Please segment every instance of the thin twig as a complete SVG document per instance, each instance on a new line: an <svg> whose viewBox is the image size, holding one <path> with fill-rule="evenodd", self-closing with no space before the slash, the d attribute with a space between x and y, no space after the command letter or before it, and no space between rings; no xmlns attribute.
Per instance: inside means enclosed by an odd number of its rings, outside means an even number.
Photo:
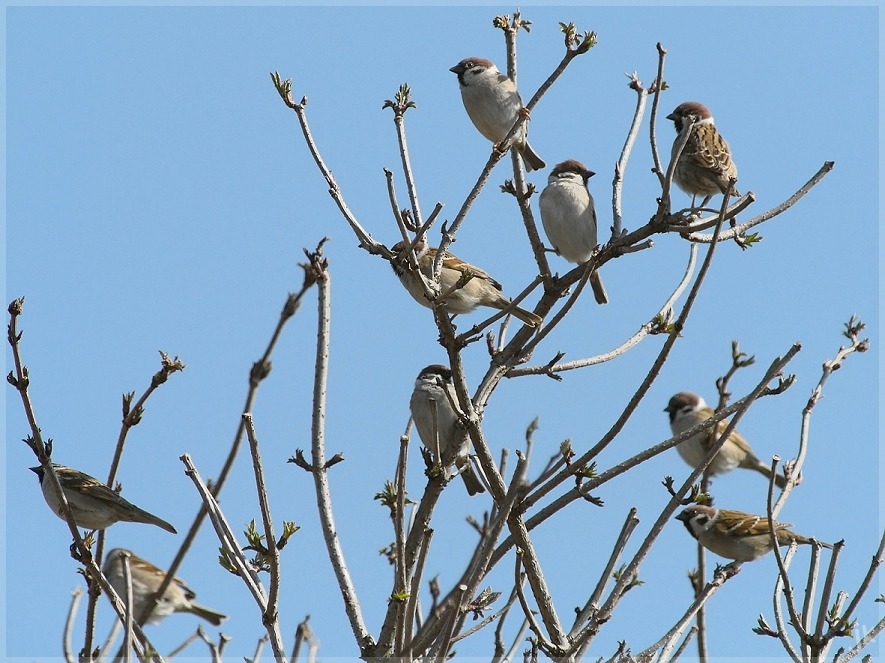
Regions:
<svg viewBox="0 0 885 663"><path fill-rule="evenodd" d="M311 132L307 118L306 108L308 101L307 96L302 97L301 101L297 104L293 99L291 89L291 80L287 79L283 80L278 72L272 72L271 77L273 82L284 103L296 113L305 141L313 158L329 187L329 193L347 222L359 240L360 246L373 254L379 254L389 260L393 256L387 248L373 239L357 220L348 207L341 191L330 170L324 161L317 147Z"/></svg>
<svg viewBox="0 0 885 663"><path fill-rule="evenodd" d="M197 640L200 639L199 630L202 627L198 627L198 630L186 638L181 644L176 647L168 654L167 659L172 660L176 656L182 652Z"/></svg>
<svg viewBox="0 0 885 663"><path fill-rule="evenodd" d="M129 663L131 660L131 655L133 635L133 592L129 553L125 551L120 551L120 557L122 564L124 585L125 589L124 597L124 601L126 613L126 621L124 630L123 653L124 651L123 659L124 663Z"/></svg>
<svg viewBox="0 0 885 663"><path fill-rule="evenodd" d="M872 559L866 574L859 585L857 590L854 592L852 600L849 604L842 617L843 621L850 622L853 615L863 597L870 587L878 569L885 560L885 530L883 532L878 548Z"/></svg>
<svg viewBox="0 0 885 663"><path fill-rule="evenodd" d="M405 433L400 438L400 446L395 475L396 485L396 501L391 515L393 520L395 540L395 551L394 584L392 597L405 592L408 582L405 563L405 536L406 472L410 437L409 432L413 423L410 417ZM405 607L400 613L396 629L395 649L400 651L412 630L414 621L409 618L409 603L414 608L415 597L410 595Z"/></svg>
<svg viewBox="0 0 885 663"><path fill-rule="evenodd" d="M411 165L404 123L404 117L407 110L416 106L411 97L411 92L408 84L402 84L395 96L395 101L385 101L385 107L391 107L394 112L394 120L400 152L401 162L415 221L419 226L423 223L418 200L417 189Z"/></svg>
<svg viewBox="0 0 885 663"><path fill-rule="evenodd" d="M608 561L601 574L597 585L583 608L577 615L568 638L573 639L578 633L581 627L598 608L598 604L606 586L613 573L622 553L629 539L639 522L636 516L638 510L634 507L630 509L614 545Z"/></svg>
<svg viewBox="0 0 885 663"><path fill-rule="evenodd" d="M318 510L325 544L344 602L345 611L358 646L362 652L371 652L374 642L364 622L358 597L346 563L334 519L326 463L325 434L326 401L330 344L331 308L331 277L325 261L317 261L315 265L318 289L318 323L313 398L311 458Z"/></svg>
<svg viewBox="0 0 885 663"><path fill-rule="evenodd" d="M552 375L593 365L597 365L609 361L625 354L628 350L637 345L649 335L660 332L662 327L662 321L666 321L671 315L675 302L682 294L689 283L695 267L697 251L696 245L692 244L689 249L689 256L685 271L681 279L665 302L648 322L644 323L636 333L618 346L607 352L592 357L566 362L559 361L547 365L512 368L506 376L510 378L536 374ZM527 348L529 350L537 343L534 338Z"/></svg>
<svg viewBox="0 0 885 663"><path fill-rule="evenodd" d="M258 441L251 413L244 413L242 417L245 425L251 453L259 506L262 516L267 551L264 558L269 567L270 579L270 586L267 600L262 617L262 623L266 630L276 661L285 662L285 649L279 621L278 604L280 585L280 553L275 534L267 493Z"/></svg>
<svg viewBox="0 0 885 663"><path fill-rule="evenodd" d="M189 454L184 454L179 457L185 467L185 473L193 482L204 504L207 508L208 515L227 559L233 566L246 585L262 612L267 610L267 595L257 574L245 557L234 532L220 508L215 497L202 479Z"/></svg>
<svg viewBox="0 0 885 663"><path fill-rule="evenodd" d="M852 649L835 659L834 663L846 663L854 658L880 634L885 628L885 618L882 618L869 632L856 643Z"/></svg>
<svg viewBox="0 0 885 663"><path fill-rule="evenodd" d="M123 417L106 483L109 487L113 488L129 431L141 421L145 410L145 405L152 394L174 374L184 370L185 364L177 357L171 358L164 352L160 351L161 359L161 368L152 377L150 384L133 406L134 392L129 392L123 395ZM153 601L147 601L140 615L136 616L140 625L144 624L163 594L156 593ZM101 563L104 550L105 531L101 530L98 535L98 543L96 553L97 563ZM87 611L87 622L94 622L96 606L96 602L91 596Z"/></svg>
<svg viewBox="0 0 885 663"><path fill-rule="evenodd" d="M515 558L514 577L514 585L517 596L525 618L539 643L544 648L551 651L554 649L554 645L547 640L544 632L534 615L529 605L522 588L525 578L525 574L521 573L522 565L522 551L517 548Z"/></svg>
<svg viewBox="0 0 885 663"><path fill-rule="evenodd" d="M67 663L75 663L76 659L73 652L72 637L73 627L79 605L82 599L83 590L79 586L72 591L70 604L63 632L63 655Z"/></svg>
<svg viewBox="0 0 885 663"><path fill-rule="evenodd" d="M749 229L767 221L786 211L801 199L829 173L836 166L834 161L826 161L816 173L790 197L775 207L761 214L731 228L721 234L720 240L723 241L735 238L743 234ZM687 226L671 226L669 230L677 230L686 234L686 238L694 242L708 243L712 237L708 235L703 235L699 231L713 226L715 222L715 217L701 219ZM737 205L729 209L729 214L733 216L748 205L741 202L743 197Z"/></svg>
<svg viewBox="0 0 885 663"><path fill-rule="evenodd" d="M614 169L614 175L612 184L613 194L612 200L613 216L613 224L611 228L611 237L615 238L620 236L622 232L622 222L623 210L622 199L624 175L641 125L648 96L648 91L642 85L635 71L631 77L630 88L637 92L636 106L631 124L622 150Z"/></svg>
<svg viewBox="0 0 885 663"><path fill-rule="evenodd" d="M658 57L657 71L653 88L653 96L652 107L650 115L649 132L650 145L654 167L653 170L657 174L661 188L664 189L665 177L664 179L663 169L658 149L656 132L657 120L657 114L659 106L660 96L665 87L663 76L665 60L667 51L659 41L656 45ZM669 210L670 200L663 201L662 209Z"/></svg>
<svg viewBox="0 0 885 663"><path fill-rule="evenodd" d="M402 650L408 658L414 654L411 648L411 640L418 610L418 600L427 557L433 533L432 529L425 529L416 560L415 570L412 574L408 600L405 611L406 637L404 641Z"/></svg>
<svg viewBox="0 0 885 663"><path fill-rule="evenodd" d="M777 578L773 595L773 608L777 629L776 633L783 647L794 663L802 663L802 659L793 647L787 635L787 628L780 602L780 598L784 589L784 576L779 573ZM788 550L787 554L780 563L784 568L788 568L796 551L797 547L794 542Z"/></svg>
<svg viewBox="0 0 885 663"><path fill-rule="evenodd" d="M643 660L660 650L658 663L665 663L671 659L670 651L673 651L686 629L690 628L690 623L695 616L700 607L708 603L710 599L734 574L727 566L719 569L710 582L706 584L686 611L674 626L658 641L636 656L636 660ZM684 648L684 644L677 649L677 653Z"/></svg>

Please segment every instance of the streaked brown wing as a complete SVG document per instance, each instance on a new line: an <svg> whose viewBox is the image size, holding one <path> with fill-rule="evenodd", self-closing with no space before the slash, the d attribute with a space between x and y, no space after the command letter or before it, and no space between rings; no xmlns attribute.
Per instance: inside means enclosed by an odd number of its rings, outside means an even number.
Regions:
<svg viewBox="0 0 885 663"><path fill-rule="evenodd" d="M443 260L443 266L450 269L458 271L464 274L469 272L476 278L480 278L485 280L498 290L502 292L503 286L483 270L467 263L454 256L446 256Z"/></svg>
<svg viewBox="0 0 885 663"><path fill-rule="evenodd" d="M735 511L720 509L718 518L714 526L718 532L735 537L756 536L768 534L768 519L764 517L750 514L744 514ZM775 531L787 530L791 524L775 522Z"/></svg>
<svg viewBox="0 0 885 663"><path fill-rule="evenodd" d="M58 474L61 485L66 490L95 498L112 500L119 499L118 495L104 483L94 478L84 474L77 474L75 471L66 469L61 471L56 468L56 473Z"/></svg>

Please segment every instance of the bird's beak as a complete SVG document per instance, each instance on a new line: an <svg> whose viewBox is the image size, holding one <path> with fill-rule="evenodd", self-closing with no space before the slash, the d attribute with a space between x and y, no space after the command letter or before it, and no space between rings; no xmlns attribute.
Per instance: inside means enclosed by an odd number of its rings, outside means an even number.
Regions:
<svg viewBox="0 0 885 663"><path fill-rule="evenodd" d="M39 475L42 470L43 470L42 466L38 466L34 467L30 467L29 469L34 473Z"/></svg>
<svg viewBox="0 0 885 663"><path fill-rule="evenodd" d="M690 518L686 511L682 511L682 512L675 516L675 519L679 520L685 523L687 523L690 519Z"/></svg>
<svg viewBox="0 0 885 663"><path fill-rule="evenodd" d="M677 120L674 113L672 113L668 115L667 114L666 119L673 121Z"/></svg>
<svg viewBox="0 0 885 663"><path fill-rule="evenodd" d="M455 65L448 70L456 74L459 74L463 72L463 68L459 65Z"/></svg>

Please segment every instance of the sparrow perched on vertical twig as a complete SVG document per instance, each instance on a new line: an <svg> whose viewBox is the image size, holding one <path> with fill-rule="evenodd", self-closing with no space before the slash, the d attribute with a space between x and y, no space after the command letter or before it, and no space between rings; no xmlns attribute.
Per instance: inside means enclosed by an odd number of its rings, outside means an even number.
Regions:
<svg viewBox="0 0 885 663"><path fill-rule="evenodd" d="M593 197L589 191L588 181L595 173L576 160L570 159L556 165L548 177L548 184L540 194L539 201L542 223L546 234L556 253L572 263L583 264L591 258L597 245L597 221ZM608 302L607 294L598 271L594 270L589 279L597 303L604 304Z"/></svg>
<svg viewBox="0 0 885 663"><path fill-rule="evenodd" d="M689 137L676 164L673 179L677 186L693 198L692 207L696 196L705 196L699 207L705 207L713 195L726 193L731 178L737 178L737 168L732 158L728 143L718 131L714 123L714 119L708 108L699 102L689 101L679 105L667 118L674 122L677 135L672 148L671 159L676 157L677 147L684 132L690 132ZM736 197L740 195L736 189L731 191Z"/></svg>
<svg viewBox="0 0 885 663"><path fill-rule="evenodd" d="M675 517L683 523L690 534L705 548L722 557L740 562L752 561L770 552L773 548L769 530L769 519L763 516L754 515L733 510L719 509L705 505L691 505ZM798 544L814 544L814 540L791 531L789 524L774 522L774 528L778 546L788 546L794 541ZM831 544L818 542L822 547L833 548Z"/></svg>
<svg viewBox="0 0 885 663"><path fill-rule="evenodd" d="M100 530L120 521L152 524L172 533L176 533L175 528L168 522L130 503L104 483L80 471L58 464L53 464L66 499L69 504L77 526L93 530ZM45 501L54 513L64 520L65 518L61 502L57 498L50 481L45 480L45 469L41 466L28 468L37 474Z"/></svg>
<svg viewBox="0 0 885 663"><path fill-rule="evenodd" d="M771 477L771 468L756 456L747 441L734 429L725 443L707 468L706 473L710 476L727 473L737 467L754 470L767 477ZM664 411L668 413L672 434L677 435L710 418L715 414L714 409L707 405L703 398L691 392L680 392L671 397ZM727 426L728 422L723 420L707 430L696 434L675 446L679 454L691 467L698 467L703 461L709 450ZM775 475L776 486L783 488L786 484L786 478L781 475Z"/></svg>
<svg viewBox="0 0 885 663"><path fill-rule="evenodd" d="M421 370L416 380L410 400L410 411L420 438L425 448L432 452L438 461L451 444L457 444L459 449L455 463L470 495L483 492L485 488L472 468L469 457L470 443L465 431L458 425L459 417L455 409L457 398L452 380L451 370L446 366L436 364L428 366ZM436 424L434 427L434 408L436 413Z"/></svg>
<svg viewBox="0 0 885 663"><path fill-rule="evenodd" d="M121 553L128 553L132 588L133 619L137 619L152 601L165 576L166 572L128 550L121 548L115 548L108 552L102 571L121 599L126 600L126 586ZM219 626L228 616L200 605L192 600L197 596L181 579L176 577L171 582L147 620L148 623L157 623L174 612L188 612L204 619L215 626Z"/></svg>
<svg viewBox="0 0 885 663"><path fill-rule="evenodd" d="M478 57L471 57L463 60L450 69L458 78L463 104L471 120L480 133L494 144L502 142L525 109L515 84L509 77L499 71L492 61ZM525 122L514 138L513 146L521 156L527 171L543 169L547 165L533 150L527 140L527 124Z"/></svg>
<svg viewBox="0 0 885 663"><path fill-rule="evenodd" d="M511 301L501 294L502 286L484 271L463 261L451 254L447 254L443 259L440 275L441 294L450 293L445 300L445 308L452 314L460 314L473 311L479 306L485 306L501 310L511 306ZM413 298L421 304L429 308L431 304L424 294L424 288L418 276L412 272L401 262L406 256L401 256L390 261L394 271ZM420 271L428 279L432 278L433 262L437 251L432 248L422 239L413 247ZM542 321L539 316L518 306L514 306L508 311L529 327L538 327ZM401 241L390 248L394 253L402 254L409 245ZM467 275L472 276L460 287L454 288Z"/></svg>

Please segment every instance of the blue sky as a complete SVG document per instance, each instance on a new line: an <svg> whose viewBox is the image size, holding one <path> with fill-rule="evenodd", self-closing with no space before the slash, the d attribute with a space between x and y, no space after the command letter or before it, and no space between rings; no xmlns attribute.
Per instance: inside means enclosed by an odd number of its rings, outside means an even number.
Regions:
<svg viewBox="0 0 885 663"><path fill-rule="evenodd" d="M489 145L468 123L450 67L470 54L505 63L503 39L490 20L515 7L12 7L6 8L6 294L26 297L23 347L39 422L59 461L105 477L119 429L121 393L146 388L162 349L188 364L150 400L144 421L131 432L120 475L126 498L187 530L199 500L177 457L189 452L205 478L216 474L238 423L250 366L262 353L287 293L299 288L302 251L328 234L334 308L327 447L347 457L330 476L340 533L369 626L377 635L390 587L391 569L377 551L392 540L387 513L371 498L392 475L414 378L424 365L445 360L430 311L416 306L386 265L358 249L304 145L294 114L283 106L269 79L272 70L292 79L296 100L307 94L312 131L352 210L373 236L389 245L397 240L382 168L394 169L403 206L406 200L391 112L381 107L407 81L419 106L405 117L422 210L444 203L443 218L452 219L488 157ZM740 168L740 188L758 196L746 218L781 203L829 159L835 170L794 208L758 229L765 241L748 252L722 245L683 337L634 419L598 462L608 466L670 436L663 408L674 391L693 390L715 400L714 380L727 369L732 339L759 361L731 383L737 396L753 387L770 361L801 341L802 351L789 367L798 381L786 394L757 403L739 426L761 457L795 455L802 408L852 313L866 321L873 348L834 374L814 415L804 481L781 516L799 531L829 541L846 539L837 589L856 587L881 535L878 448L879 289L878 270L878 7L557 7L522 5L533 31L519 36L519 85L527 99L562 58L561 20L598 33L599 45L573 64L533 112L530 139L549 167L528 177L540 189L555 162L577 157L598 173L591 182L603 228L609 226L612 173L636 104L625 71L650 84L657 70L656 42L668 48L662 115L689 98L708 104ZM356 654L324 550L308 475L284 461L309 443L315 295L310 295L286 331L253 411L268 474L274 518L302 525L284 554L283 627L287 637L308 613L325 660ZM14 390L6 390L7 576L6 655L31 659L57 656L70 590L79 584L65 525L47 510L32 472L26 421ZM617 361L566 375L562 383L529 377L502 382L484 416L493 451L521 448L525 427L539 417L533 470L538 471L566 437L584 451L606 432L642 379L663 340L654 336ZM587 599L628 508L640 509L636 547L668 498L659 480L689 472L673 450L598 491L606 507L575 504L533 534L562 616ZM678 236L660 236L653 248L609 262L602 270L611 303L601 308L585 297L531 359L542 364L562 349L570 360L616 347L654 314L683 273L688 247ZM671 523L641 570L645 585L629 593L590 654L609 657L622 639L637 651L658 638L692 598L684 573L695 564L695 547L680 523ZM535 275L534 265L517 209L497 188L510 174L505 159L473 209L452 251L487 270L516 295ZM748 566L720 592L708 610L711 656L780 657L779 644L750 633L760 612L770 616L775 564L771 557ZM181 573L205 604L230 614L228 657L251 655L262 627L246 588L215 565L215 535L205 526ZM476 539L463 516L480 517L490 501L446 490L427 571L448 588ZM633 230L651 217L659 190L651 167L646 117L625 180L625 226ZM143 525L119 524L107 538L161 565L171 561L180 538ZM717 482L718 505L763 512L765 481L737 471ZM258 514L246 455L223 493L222 507L239 529ZM196 628L192 617L179 614L147 632L165 652ZM484 374L489 357L479 343L464 351L471 386ZM461 655L484 657L490 651L491 632L459 645ZM422 491L422 466L416 449L410 457L410 495ZM507 562L489 583L507 593L513 568ZM861 631L879 619L870 597L858 618ZM657 128L663 153L668 154L674 130L663 120ZM111 612L102 604L99 637L107 630Z"/></svg>

